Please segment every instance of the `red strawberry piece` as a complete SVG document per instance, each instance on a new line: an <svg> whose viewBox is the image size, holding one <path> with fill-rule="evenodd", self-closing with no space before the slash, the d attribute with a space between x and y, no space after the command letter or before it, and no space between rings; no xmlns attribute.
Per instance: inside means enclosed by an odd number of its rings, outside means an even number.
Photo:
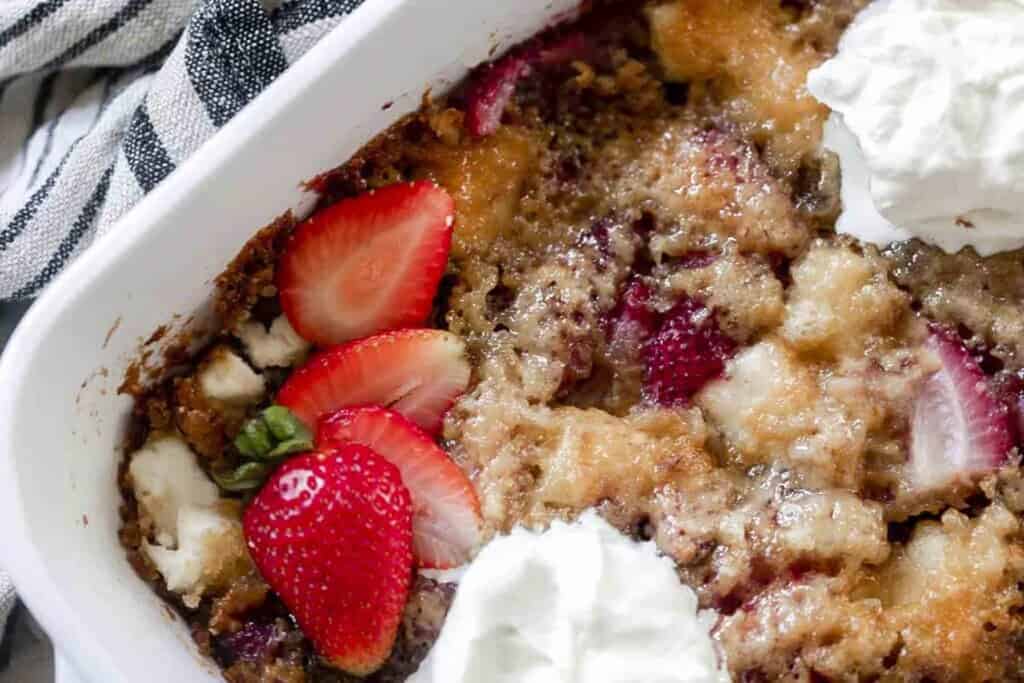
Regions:
<svg viewBox="0 0 1024 683"><path fill-rule="evenodd" d="M970 479L978 474L993 470L1005 462L1013 445L1011 420L1007 406L994 395L977 361L956 334L934 327L926 343L938 359L942 367L926 379L915 400L912 413L909 476L911 484L916 489L932 488Z"/></svg>
<svg viewBox="0 0 1024 683"><path fill-rule="evenodd" d="M736 352L735 342L720 330L713 311L698 300L684 295L664 316L656 334L649 339L644 347L645 373L643 396L650 402L667 406L687 404L691 396L701 389L707 382L720 376L728 359Z"/></svg>
<svg viewBox="0 0 1024 683"><path fill-rule="evenodd" d="M493 134L499 126L505 108L514 93L519 80L529 74L532 69L523 54L510 54L483 67L477 78L471 85L467 94L468 102L465 123L470 134L479 137Z"/></svg>
<svg viewBox="0 0 1024 683"><path fill-rule="evenodd" d="M396 412L377 406L364 406L339 410L321 420L317 432L316 443L321 446L351 442L367 446L396 466L411 495L413 504L413 550L420 566L438 569L447 569L467 563L480 541L481 524L480 505L473 486L465 474L434 441L431 435Z"/></svg>
<svg viewBox="0 0 1024 683"><path fill-rule="evenodd" d="M657 329L657 313L648 306L651 296L650 288L640 279L634 279L627 286L622 296L611 315L609 334L609 347L613 353L620 353L630 355L636 354L643 344Z"/></svg>
<svg viewBox="0 0 1024 683"><path fill-rule="evenodd" d="M517 83L532 72L535 67L550 67L579 58L585 53L586 45L582 34L574 33L553 41L532 42L511 51L504 56L481 67L476 74L467 91L466 126L471 135L479 137L490 135L499 127L502 115L516 88Z"/></svg>
<svg viewBox="0 0 1024 683"><path fill-rule="evenodd" d="M422 181L388 186L351 199L344 200L318 211L297 228L279 261L277 279L281 305L294 329L305 339L321 345L334 344L392 329L422 325L430 312L437 288L447 264L454 218L454 203L449 194L433 183Z"/></svg>
<svg viewBox="0 0 1024 683"><path fill-rule="evenodd" d="M315 427L319 418L341 408L367 404L376 404L392 408L423 428L434 434L440 427L444 414L458 396L465 391L471 376L463 341L451 332L429 329L410 329L384 333L327 349L314 356L290 376L278 393L276 402L288 408L301 420L311 427Z"/></svg>
<svg viewBox="0 0 1024 683"><path fill-rule="evenodd" d="M392 650L412 580L412 501L396 467L363 445L347 444L297 456L281 464L246 510L243 522L248 548L260 573L289 609L320 655L336 667L359 676L376 671Z"/></svg>

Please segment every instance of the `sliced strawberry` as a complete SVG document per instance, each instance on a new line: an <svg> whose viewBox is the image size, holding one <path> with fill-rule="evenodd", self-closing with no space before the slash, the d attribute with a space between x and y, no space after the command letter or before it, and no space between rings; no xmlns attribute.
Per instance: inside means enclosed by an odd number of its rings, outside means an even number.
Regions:
<svg viewBox="0 0 1024 683"><path fill-rule="evenodd" d="M314 428L319 418L341 408L367 404L376 404L392 408L431 433L435 433L440 427L444 414L458 396L465 391L471 376L463 341L451 332L428 329L410 329L381 334L330 348L317 354L291 375L279 391L276 402L288 408L301 420Z"/></svg>
<svg viewBox="0 0 1024 683"><path fill-rule="evenodd" d="M342 670L362 676L377 670L392 650L412 580L412 501L396 467L363 445L347 444L297 456L281 465L245 511L244 531L250 553L261 574L289 609L323 658Z"/></svg>
<svg viewBox="0 0 1024 683"><path fill-rule="evenodd" d="M508 55L483 67L477 78L472 84L467 94L468 102L465 123L469 132L473 135L479 137L491 135L498 129L503 112L515 91L516 86L519 80L529 74L532 69L525 56L517 53Z"/></svg>
<svg viewBox="0 0 1024 683"><path fill-rule="evenodd" d="M935 354L941 365L940 369L926 379L915 401L912 414L909 471L910 484L917 489L933 488L959 481L967 481L978 474L993 470L1005 462L1013 445L1011 420L1007 406L994 395L977 361L955 334L935 327L926 344Z"/></svg>
<svg viewBox="0 0 1024 683"><path fill-rule="evenodd" d="M466 126L471 135L479 137L493 134L499 126L502 115L516 88L517 83L532 72L535 67L555 66L581 57L585 52L586 44L582 34L574 33L555 40L530 42L483 66L477 71L467 91Z"/></svg>
<svg viewBox="0 0 1024 683"><path fill-rule="evenodd" d="M392 185L330 206L314 214L297 228L279 261L277 279L281 305L292 327L305 339L321 345L334 344L384 331L423 324L430 312L437 287L446 267L454 218L454 201L443 189L427 181Z"/></svg>
<svg viewBox="0 0 1024 683"><path fill-rule="evenodd" d="M434 441L429 434L396 412L377 406L364 406L340 410L320 420L315 443L322 446L352 442L366 445L398 467L404 484L409 489L413 503L413 550L420 566L438 569L447 569L467 563L480 541L481 521L479 500L471 483L465 474Z"/></svg>
<svg viewBox="0 0 1024 683"><path fill-rule="evenodd" d="M643 394L647 400L660 405L683 405L709 381L721 375L727 361L736 351L736 343L719 329L714 312L698 300L684 295L664 316L657 332L644 345L644 358L646 367Z"/></svg>

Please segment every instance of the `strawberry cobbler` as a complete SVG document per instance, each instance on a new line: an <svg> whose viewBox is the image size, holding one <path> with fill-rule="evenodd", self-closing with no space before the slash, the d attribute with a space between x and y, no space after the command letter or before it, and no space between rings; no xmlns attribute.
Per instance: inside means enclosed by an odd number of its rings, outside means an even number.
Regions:
<svg viewBox="0 0 1024 683"><path fill-rule="evenodd" d="M414 674L440 633L457 587L443 571L471 563L482 547L520 526L539 531L592 511L633 540L650 540L715 619L709 633L735 681L991 681L1024 678L1023 482L1018 462L1024 412L1024 258L1019 251L981 258L969 248L952 255L914 240L881 248L835 233L840 181L836 157L820 145L827 110L804 89L807 72L828 57L865 0L666 0L591 4L573 24L557 26L473 71L463 84L379 136L349 162L316 180L321 204L304 222L285 216L256 234L216 282L220 330L188 366L137 394L134 428L120 478L124 498L122 542L135 569L184 617L199 648L234 682L404 681Z"/></svg>

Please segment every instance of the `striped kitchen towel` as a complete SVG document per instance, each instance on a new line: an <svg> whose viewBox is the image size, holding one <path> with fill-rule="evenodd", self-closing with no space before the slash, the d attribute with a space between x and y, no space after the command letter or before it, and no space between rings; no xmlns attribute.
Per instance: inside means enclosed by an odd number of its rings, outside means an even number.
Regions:
<svg viewBox="0 0 1024 683"><path fill-rule="evenodd" d="M61 270L275 78L363 0L0 0L0 300L32 297L39 293Z"/></svg>

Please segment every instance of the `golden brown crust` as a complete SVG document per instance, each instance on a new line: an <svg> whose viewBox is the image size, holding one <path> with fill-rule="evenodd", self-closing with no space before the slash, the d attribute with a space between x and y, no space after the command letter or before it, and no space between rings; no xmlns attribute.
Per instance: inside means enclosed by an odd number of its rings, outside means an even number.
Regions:
<svg viewBox="0 0 1024 683"><path fill-rule="evenodd" d="M219 596L213 600L209 625L209 631L215 635L237 632L245 623L239 619L247 613L260 607L265 603L270 589L264 580L254 572L244 576L230 585L224 594Z"/></svg>
<svg viewBox="0 0 1024 683"><path fill-rule="evenodd" d="M238 662L224 670L224 678L231 683L304 683L309 680L304 665L275 661L270 663L256 662Z"/></svg>
<svg viewBox="0 0 1024 683"><path fill-rule="evenodd" d="M175 410L175 424L196 452L211 460L221 457L228 442L228 427L224 416L213 408L201 393L194 376L174 380Z"/></svg>
<svg viewBox="0 0 1024 683"><path fill-rule="evenodd" d="M262 229L247 242L239 253L216 279L215 311L224 329L230 330L239 322L247 318L250 310L262 298L275 296L276 291L274 278L276 261L296 224L290 211Z"/></svg>

